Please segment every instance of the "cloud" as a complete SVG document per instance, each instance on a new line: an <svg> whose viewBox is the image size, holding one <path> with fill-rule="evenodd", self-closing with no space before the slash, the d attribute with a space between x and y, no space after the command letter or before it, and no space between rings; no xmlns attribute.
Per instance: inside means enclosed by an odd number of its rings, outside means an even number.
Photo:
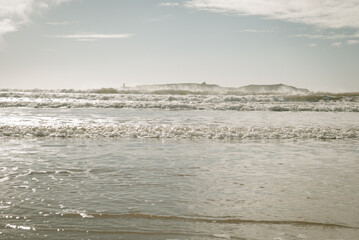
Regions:
<svg viewBox="0 0 359 240"><path fill-rule="evenodd" d="M51 7L62 3L72 1L70 0L0 0L0 38L5 34L11 32L17 31L22 26L28 23L33 15L37 13L41 12Z"/></svg>
<svg viewBox="0 0 359 240"><path fill-rule="evenodd" d="M243 29L245 30L241 30L241 32L252 33L272 33L275 31L263 29Z"/></svg>
<svg viewBox="0 0 359 240"><path fill-rule="evenodd" d="M303 0L270 0L272 1L264 0L187 0L185 4L186 7L201 10L205 10L214 12L231 13L241 15L257 15L272 19L282 20L291 22L302 23L319 27L336 29L343 28L350 28L359 29L359 0Z"/></svg>
<svg viewBox="0 0 359 240"><path fill-rule="evenodd" d="M72 22L66 21L62 21L60 22L48 22L45 24L50 25L56 26L59 25L61 26L62 25L69 25L74 23Z"/></svg>
<svg viewBox="0 0 359 240"><path fill-rule="evenodd" d="M359 40L347 40L347 45L352 45L359 44Z"/></svg>
<svg viewBox="0 0 359 240"><path fill-rule="evenodd" d="M315 43L311 43L310 42L309 47L316 47L318 45Z"/></svg>
<svg viewBox="0 0 359 240"><path fill-rule="evenodd" d="M338 47L342 46L342 42L335 42L331 44L331 46Z"/></svg>
<svg viewBox="0 0 359 240"><path fill-rule="evenodd" d="M12 32L17 30L17 26L16 25L11 19L6 18L1 20L0 21L0 37L3 33L4 34L8 32Z"/></svg>
<svg viewBox="0 0 359 240"><path fill-rule="evenodd" d="M134 34L107 34L89 33L79 33L81 34L76 34L66 35L54 36L57 38L62 38L73 39L79 41L96 41L102 39L120 39L129 38L134 36Z"/></svg>
<svg viewBox="0 0 359 240"><path fill-rule="evenodd" d="M359 31L354 33L348 34L339 34L335 33L321 34L297 34L292 37L295 37L301 38L316 39L324 39L331 40L342 39L355 38L359 38Z"/></svg>
<svg viewBox="0 0 359 240"><path fill-rule="evenodd" d="M330 35L320 34L317 35L313 34L314 35L308 34L302 34L294 35L294 37L301 37L311 39L317 39L332 40L337 41L330 44L331 46L338 47L343 46L344 43L346 43L346 45L352 45L359 44L359 36L359 32L351 34L328 34ZM317 44L312 43L308 45L311 46L317 46ZM358 38L358 39L354 39L354 38Z"/></svg>
<svg viewBox="0 0 359 240"><path fill-rule="evenodd" d="M161 2L163 3L159 3L158 6L170 7L174 7L180 5L176 2Z"/></svg>

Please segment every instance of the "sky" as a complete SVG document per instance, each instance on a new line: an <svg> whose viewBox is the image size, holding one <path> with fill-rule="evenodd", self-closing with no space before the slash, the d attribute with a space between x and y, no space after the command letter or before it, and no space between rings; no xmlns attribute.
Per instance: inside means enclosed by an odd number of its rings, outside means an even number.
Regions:
<svg viewBox="0 0 359 240"><path fill-rule="evenodd" d="M86 89L108 87L116 88L146 84L187 83L203 83L216 84L227 87L238 87L250 84L273 84L282 83L315 91L350 92L359 91L359 0L181 0L177 1L145 0L0 0L0 88Z"/></svg>

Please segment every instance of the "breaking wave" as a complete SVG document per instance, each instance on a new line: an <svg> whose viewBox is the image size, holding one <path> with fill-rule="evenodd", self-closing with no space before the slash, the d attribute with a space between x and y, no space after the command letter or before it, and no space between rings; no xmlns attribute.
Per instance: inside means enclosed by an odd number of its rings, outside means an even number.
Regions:
<svg viewBox="0 0 359 240"><path fill-rule="evenodd" d="M46 138L116 138L134 138L177 139L207 139L230 140L247 140L284 139L359 139L359 128L352 127L342 128L338 127L334 128L330 127L304 127L300 128L292 127L233 127L223 126L225 127L195 126L165 125L117 124L115 125L51 125L45 126L23 125L4 125L0 126L0 137L11 137L22 138L27 137L31 138L35 137Z"/></svg>
<svg viewBox="0 0 359 240"><path fill-rule="evenodd" d="M155 90L150 93L147 91L140 91L137 93L124 93L119 92L115 89L100 89L91 91L77 92L65 91L61 90L57 91L42 90L22 91L0 91L0 108L18 107L35 108L123 108L185 110L225 110L248 111L306 111L329 112L359 112L359 93L349 93L333 94L325 93L289 94L270 94L266 93L256 94L214 94L214 91L209 94L201 94L180 90L173 89L169 90Z"/></svg>
<svg viewBox="0 0 359 240"><path fill-rule="evenodd" d="M164 116L162 112L158 115L163 121L141 119L141 113L138 120L125 119L122 110L116 122L110 121L112 110L105 109L148 109L181 110L181 114L191 112L187 117L192 120L194 112L185 110L208 110L218 113L222 111L240 112L241 117L248 112L268 112L268 114L281 115L273 112L322 112L359 112L359 93L314 93L307 90L281 84L273 85L251 85L239 88L224 88L217 85L199 84L175 84L140 86L133 88L123 88L119 89L109 88L81 91L71 90L14 90L4 89L0 90L0 108L5 118L0 121L0 137L23 137L96 138L119 138L204 139L244 140L261 139L359 139L359 128L351 121L347 125L341 122L331 126L330 122L339 118L332 116L320 120L326 124L319 123L313 118L308 124L302 125L295 119L285 121L284 125L274 124L269 124L267 120L263 120L259 126L252 124L253 118L247 125L234 123L236 118L219 125L216 119L203 121L203 115L209 116L214 114L202 111L196 121L179 120L179 115ZM67 117L56 113L49 115L49 110L54 109L65 108L76 113L79 108L89 112L94 108L107 116L100 115L95 117L85 114L78 119L73 121ZM357 119L357 113L349 113L353 119ZM32 116L33 112L40 115L36 117ZM15 114L13 110L6 108L16 108ZM36 108L44 109L44 115L40 110ZM23 107L32 113L27 113ZM152 116L154 111L150 111Z"/></svg>

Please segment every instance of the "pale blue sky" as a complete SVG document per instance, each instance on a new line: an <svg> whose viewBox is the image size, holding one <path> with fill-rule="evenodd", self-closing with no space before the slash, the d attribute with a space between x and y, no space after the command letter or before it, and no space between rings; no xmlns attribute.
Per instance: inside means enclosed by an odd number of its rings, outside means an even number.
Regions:
<svg viewBox="0 0 359 240"><path fill-rule="evenodd" d="M341 91L359 91L359 0L338 1L310 0L293 1L275 0L269 2L264 0L193 0L173 1L137 0L0 0L0 88L80 88L121 87L124 82L129 86L144 84L154 84L188 82L219 84L219 85L237 87L249 84L269 84L282 83L312 90Z"/></svg>

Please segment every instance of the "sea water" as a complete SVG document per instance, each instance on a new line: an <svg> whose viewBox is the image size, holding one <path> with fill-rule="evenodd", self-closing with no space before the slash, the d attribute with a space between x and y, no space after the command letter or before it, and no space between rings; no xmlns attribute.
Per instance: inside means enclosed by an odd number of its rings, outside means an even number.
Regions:
<svg viewBox="0 0 359 240"><path fill-rule="evenodd" d="M216 95L103 94L85 93L68 93L45 91L6 91L1 94L0 106L0 239L282 239L359 239L359 123L358 102L355 97L335 99L326 97L313 101L313 96L249 95L238 96Z"/></svg>

